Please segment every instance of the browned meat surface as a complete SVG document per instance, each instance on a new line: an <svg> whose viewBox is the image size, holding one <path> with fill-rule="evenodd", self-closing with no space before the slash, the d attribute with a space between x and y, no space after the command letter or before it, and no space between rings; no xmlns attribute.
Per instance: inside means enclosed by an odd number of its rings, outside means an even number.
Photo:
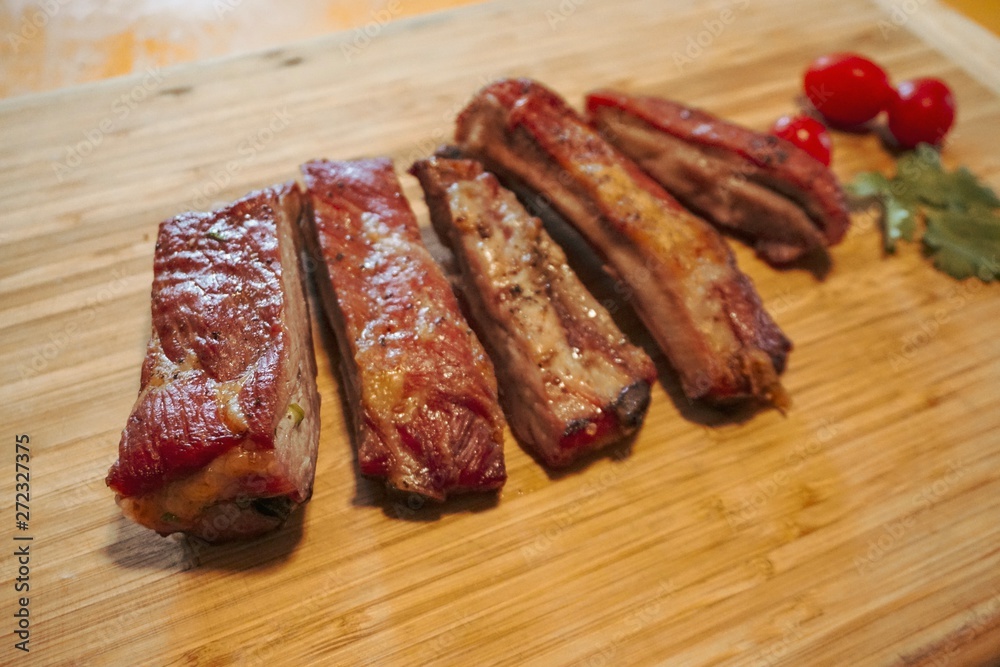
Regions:
<svg viewBox="0 0 1000 667"><path fill-rule="evenodd" d="M289 513L311 496L319 433L319 402L308 309L298 263L297 237L301 198L298 187L290 184L253 193L226 208L210 213L186 213L161 224L156 246L152 292L152 333L142 370L140 392L121 438L118 458L106 478L126 516L163 534L181 531L212 541L247 538L280 526Z"/></svg>
<svg viewBox="0 0 1000 667"><path fill-rule="evenodd" d="M386 480L389 487L441 500L450 492L494 490L502 487L506 478L503 451L504 419L498 402L496 381L490 360L462 314L447 279L424 246L414 217L388 158L341 162L313 161L302 166L310 197L313 215L307 217L310 238L321 264L317 279L340 346L346 388L354 416L361 473Z"/></svg>
<svg viewBox="0 0 1000 667"><path fill-rule="evenodd" d="M586 98L591 122L607 140L636 162L684 205L721 227L748 239L761 257L773 264L786 264L811 251L840 242L850 222L844 195L832 171L790 142L730 123L704 112L662 98L631 96L609 91L595 91Z"/></svg>
<svg viewBox="0 0 1000 667"><path fill-rule="evenodd" d="M615 150L559 97L534 81L502 80L482 89L457 119L456 140L463 151L484 161L487 167L517 185L530 188L575 227L603 257L623 284L627 295L680 376L686 396L717 401L755 397L782 405L786 399L779 380L791 344L763 308L751 282L737 267L731 251L715 229L686 210L633 163Z"/></svg>
<svg viewBox="0 0 1000 667"><path fill-rule="evenodd" d="M604 307L589 293L568 265L563 251L548 235L539 220L529 215L517 199L476 161L433 158L417 162L411 170L421 181L437 233L456 255L466 298L474 322L494 360L501 385L501 397L514 433L549 466L564 466L585 452L619 440L640 427L649 404L650 387L657 371L645 352L629 343Z"/></svg>

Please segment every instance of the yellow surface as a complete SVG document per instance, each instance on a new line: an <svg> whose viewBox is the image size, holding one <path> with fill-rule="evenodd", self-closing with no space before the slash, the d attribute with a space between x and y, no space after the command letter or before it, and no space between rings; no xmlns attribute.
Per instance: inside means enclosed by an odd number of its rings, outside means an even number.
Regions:
<svg viewBox="0 0 1000 667"><path fill-rule="evenodd" d="M996 35L1000 35L1000 3L995 0L943 0L944 3L959 11Z"/></svg>
<svg viewBox="0 0 1000 667"><path fill-rule="evenodd" d="M501 74L535 76L579 106L584 91L600 85L671 96L761 129L796 106L803 62L844 45L874 55L901 79L927 73L947 78L963 110L943 156L1000 185L1000 99L953 60L905 30L882 30L886 15L864 0L810 1L789 12L786 0L756 0L727 15L719 5L664 8L660 0L566 3L507 0L390 26L364 44L344 34L245 56L0 102L0 407L6 448L0 484L7 549L0 575L6 641L0 647L0 665L539 665L966 666L996 664L1000 641L1000 285L955 281L935 271L912 244L885 258L872 219L858 215L824 282L803 270L774 271L734 241L740 265L756 283L765 305L795 344L784 379L795 404L785 417L774 411L722 413L685 401L663 357L647 423L630 444L560 475L546 473L508 437L509 482L497 503L465 498L441 508L385 499L377 484L357 478L333 340L315 321L323 425L314 497L283 531L250 544L211 548L181 539L164 539L123 519L103 481L133 400L149 329L149 292L157 222L172 215L239 197L255 187L293 178L303 160L385 154L395 157L400 171L447 139L454 114L480 84ZM30 656L14 650L14 433L30 435L30 537ZM892 170L893 160L873 135L834 134L834 169L844 179L863 169ZM404 175L404 186L424 224L428 221L415 180ZM626 330L639 344L650 341L634 318L623 319ZM592 270L585 276L613 299L619 294Z"/></svg>

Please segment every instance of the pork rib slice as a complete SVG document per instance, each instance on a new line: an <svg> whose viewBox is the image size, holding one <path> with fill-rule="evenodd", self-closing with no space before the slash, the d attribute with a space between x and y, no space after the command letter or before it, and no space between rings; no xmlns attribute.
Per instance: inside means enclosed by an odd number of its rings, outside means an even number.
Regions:
<svg viewBox="0 0 1000 667"><path fill-rule="evenodd" d="M161 223L156 244L152 293L152 332L142 370L140 391L119 443L119 456L106 478L126 516L165 535L181 531L214 542L252 537L280 526L292 510L311 497L319 434L319 401L309 315L299 263L298 223L302 198L297 185L287 184L252 193L229 206L210 213L186 213Z"/></svg>
<svg viewBox="0 0 1000 667"><path fill-rule="evenodd" d="M812 251L834 245L842 239L850 223L845 196L832 171L790 142L722 120L704 111L661 98L629 95L600 89L588 95L586 103L590 121L604 137L643 168L685 206L710 221L751 241L760 257L777 266L791 262Z"/></svg>
<svg viewBox="0 0 1000 667"><path fill-rule="evenodd" d="M584 452L615 442L635 431L644 419L656 370L648 355L625 338L605 308L591 295L570 268L562 250L545 231L540 220L529 215L518 200L475 160L453 160L436 157L416 162L411 170L423 187L436 232L453 251L460 269L464 295L474 322L494 360L500 382L502 402L514 433L550 467L565 466Z"/></svg>
<svg viewBox="0 0 1000 667"><path fill-rule="evenodd" d="M307 217L308 235L320 264L317 279L330 320L339 341L345 384L355 423L360 471L365 475L384 479L391 488L443 501L450 492L495 490L506 482L503 448L504 418L498 403L496 380L491 362L462 314L450 284L422 242L416 218L403 195L391 161L381 158L345 162L313 161L302 166L313 212Z"/></svg>
<svg viewBox="0 0 1000 667"><path fill-rule="evenodd" d="M507 79L490 84L479 92L457 118L456 139L463 153L480 158L488 169L507 179L514 187L529 189L571 223L605 260L624 286L623 290L678 373L686 396L719 402L752 397L783 406L787 399L779 379L791 344L764 309L750 280L737 268L733 254L714 227L690 213L633 163L615 150L555 93L527 79Z"/></svg>

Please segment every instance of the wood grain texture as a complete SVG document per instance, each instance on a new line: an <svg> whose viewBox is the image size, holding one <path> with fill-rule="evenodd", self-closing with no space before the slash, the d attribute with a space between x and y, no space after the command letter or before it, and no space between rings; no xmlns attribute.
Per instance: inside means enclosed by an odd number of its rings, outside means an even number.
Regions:
<svg viewBox="0 0 1000 667"><path fill-rule="evenodd" d="M860 50L880 59L897 80L919 75L943 76L954 86L960 117L943 159L967 165L1000 187L1000 97L907 29L881 30L887 11L862 0L839 0L796 5L770 0L718 3L504 1L387 25L355 54L349 33L251 56L173 69L0 103L0 253L0 395L4 443L1 539L13 545L14 433L31 437L31 654L13 650L14 560L3 557L0 663L46 664L633 665L967 665L995 663L1000 653L1000 347L1000 286L955 281L934 271L912 245L885 259L873 220L859 215L822 283L803 270L774 271L735 243L740 264L755 281L766 305L796 345L784 380L795 404L785 418L776 412L721 414L687 402L664 362L646 426L628 446L552 478L507 437L509 482L496 506L471 498L437 508L386 500L378 486L357 477L330 334L315 317L323 431L313 500L285 530L251 544L208 548L180 539L164 539L123 519L103 481L135 394L148 328L153 244L158 221L183 211L233 200L251 189L290 178L307 158L391 154L401 170L449 137L452 117L479 85L499 75L533 75L577 103L596 86L667 95L761 129L795 106L801 69L824 50ZM892 158L872 135L835 134L835 170L844 179L863 169L892 170ZM650 344L624 303L617 313L635 341ZM424 224L427 220L415 179L403 181Z"/></svg>

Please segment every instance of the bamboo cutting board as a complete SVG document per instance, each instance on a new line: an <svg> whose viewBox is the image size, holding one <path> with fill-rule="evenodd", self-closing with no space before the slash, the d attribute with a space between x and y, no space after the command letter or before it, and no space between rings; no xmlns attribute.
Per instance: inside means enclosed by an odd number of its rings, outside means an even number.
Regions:
<svg viewBox="0 0 1000 667"><path fill-rule="evenodd" d="M394 156L401 170L449 137L453 115L480 85L500 75L536 76L578 105L585 90L600 86L667 95L762 129L794 107L802 68L821 51L858 50L880 59L896 80L922 75L943 76L956 90L960 118L943 156L948 164L966 163L995 187L1000 186L1000 87L987 55L969 39L943 40L930 5L915 3L911 12L850 0L795 5L774 0L710 4L510 0L347 33L275 51L162 71L0 103L0 249L0 403L3 413L2 554L29 545L27 593L15 592L20 565L13 555L2 556L0 659L3 664L358 665L963 665L996 663L1000 652L1000 383L1000 285L956 281L936 272L912 245L885 259L873 220L860 215L822 282L803 270L774 271L735 243L740 264L756 283L766 305L796 345L784 380L795 404L785 417L775 411L722 413L686 402L664 361L646 425L633 441L564 474L549 475L507 438L509 481L497 503L469 497L439 507L386 499L378 485L357 477L331 334L316 320L323 431L313 500L281 532L249 544L213 547L156 535L123 519L103 481L135 394L148 331L153 242L160 219L235 199L251 189L295 177L298 163L314 157ZM844 179L865 168L891 171L893 161L873 135L836 134L835 170ZM15 529L15 453L19 434L30 439L30 522L27 531ZM28 597L30 654L14 649L21 595ZM424 223L427 216L413 178L404 183ZM633 339L649 344L640 326L624 318Z"/></svg>

